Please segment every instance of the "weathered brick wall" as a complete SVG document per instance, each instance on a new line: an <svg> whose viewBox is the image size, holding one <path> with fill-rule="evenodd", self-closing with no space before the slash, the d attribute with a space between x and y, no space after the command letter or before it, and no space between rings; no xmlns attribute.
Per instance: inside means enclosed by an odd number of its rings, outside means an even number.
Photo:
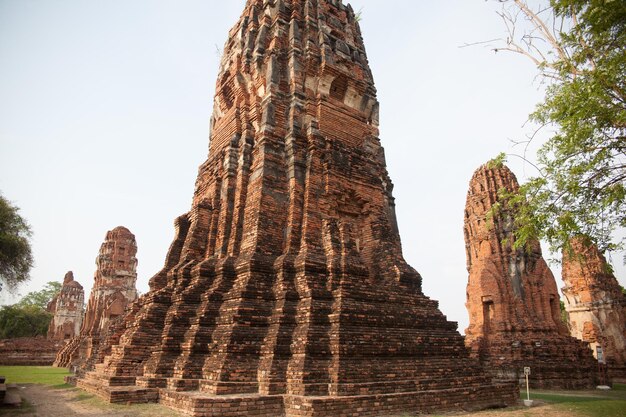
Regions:
<svg viewBox="0 0 626 417"><path fill-rule="evenodd" d="M73 274L70 270L65 276L62 288L60 292L48 305L48 310L53 314L53 318L50 324L47 337L52 340L68 340L79 334L82 323L84 312L84 292L83 288L78 282L74 280Z"/></svg>
<svg viewBox="0 0 626 417"><path fill-rule="evenodd" d="M562 275L565 285L562 289L570 326L571 335L590 344L595 354L597 346L601 346L603 350L610 374L614 379L626 380L626 296L622 293L620 285L611 271L604 257L592 243L580 238L571 241L572 252L564 251L563 256L563 264Z"/></svg>
<svg viewBox="0 0 626 417"><path fill-rule="evenodd" d="M63 345L64 341L53 340L49 340L43 337L36 337L32 338L26 338L4 339L0 339L0 365L5 366L49 366L53 363L57 353Z"/></svg>
<svg viewBox="0 0 626 417"><path fill-rule="evenodd" d="M120 226L107 233L96 260L97 267L91 292L80 334L67 343L59 353L55 361L55 366L72 368L79 373L91 368L99 356L99 351L102 339L106 337L113 322L122 316L127 306L137 298L136 284L137 274L136 270L137 264L136 254L137 248L135 237L127 228Z"/></svg>
<svg viewBox="0 0 626 417"><path fill-rule="evenodd" d="M530 365L532 374L532 385L536 387L565 388L589 388L595 383L597 366L587 345L569 336L566 325L562 322L560 312L560 301L555 279L542 256L539 242L531 242L531 247L516 249L512 246L515 236L515 227L511 212L499 195L501 190L514 191L518 189L518 183L514 175L506 166L492 167L484 165L475 172L471 181L466 203L464 232L465 236L469 277L467 288L467 308L471 319L466 332L466 344L471 349L473 356L479 358L489 372L499 380L523 380L523 368ZM496 211L491 210L497 202L501 208Z"/></svg>

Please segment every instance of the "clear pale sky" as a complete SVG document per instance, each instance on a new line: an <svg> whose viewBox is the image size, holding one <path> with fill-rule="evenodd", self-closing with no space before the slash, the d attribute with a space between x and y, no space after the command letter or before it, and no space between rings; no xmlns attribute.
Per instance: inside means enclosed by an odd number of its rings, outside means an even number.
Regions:
<svg viewBox="0 0 626 417"><path fill-rule="evenodd" d="M198 166L207 158L208 128L220 52L229 30L242 12L244 0L0 0L0 192L16 204L32 226L35 263L31 281L19 289L21 294L40 289L47 281L60 280L69 269L88 292L92 285L97 253L107 230L123 224L136 235L138 244L138 289L143 293L148 290L147 280L161 268L173 235L173 218L189 210ZM381 105L381 137L393 182L405 259L422 274L425 293L440 302L441 310L464 331L468 320L464 304L467 279L463 233L463 213L468 184L474 170L500 152L521 153L510 141L523 139L533 128L523 124L542 95L533 65L522 57L498 53L482 47L459 48L464 44L504 36L495 1L457 0L426 2L411 0L352 0L354 10L362 9L361 26ZM508 163L521 182L534 171L514 157ZM619 282L626 282L620 253L614 256ZM0 304L16 301L2 291ZM559 288L563 285L557 268L553 268Z"/></svg>

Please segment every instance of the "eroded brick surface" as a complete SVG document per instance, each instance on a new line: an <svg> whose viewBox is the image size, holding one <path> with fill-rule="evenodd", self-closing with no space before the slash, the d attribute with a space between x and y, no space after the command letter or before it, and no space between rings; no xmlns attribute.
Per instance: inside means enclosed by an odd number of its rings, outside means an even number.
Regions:
<svg viewBox="0 0 626 417"><path fill-rule="evenodd" d="M0 339L0 365L5 366L50 366L54 362L56 354L63 345L63 341L57 340L49 340L43 337L27 337L29 338Z"/></svg>
<svg viewBox="0 0 626 417"><path fill-rule="evenodd" d="M83 288L78 282L74 280L73 273L70 271L65 275L63 284L60 293L51 300L48 306L48 311L53 314L53 318L50 324L47 337L51 340L68 340L79 334L84 314L84 292Z"/></svg>
<svg viewBox="0 0 626 417"><path fill-rule="evenodd" d="M513 173L505 166L490 168L487 164L475 172L471 181L466 203L464 232L465 236L469 277L467 288L467 307L470 318L470 324L466 331L466 343L473 354L497 380L507 380L524 381L523 367L531 367L531 386L546 388L586 388L594 386L597 379L597 365L587 344L571 337L560 316L560 301L554 277L543 258L539 242L532 242L529 250L513 248L514 226L510 213L505 206L489 215L493 205L500 201L499 190L514 191L518 189L518 183Z"/></svg>
<svg viewBox="0 0 626 417"><path fill-rule="evenodd" d="M622 292L619 283L609 268L605 258L592 243L580 238L571 241L572 252L564 251L562 275L565 286L562 288L572 336L589 343L595 354L597 346L601 346L608 366L609 375L615 379L626 380L626 297Z"/></svg>
<svg viewBox="0 0 626 417"><path fill-rule="evenodd" d="M81 375L87 370L91 370L94 364L101 361L102 357L106 350L106 340L116 327L116 322L123 314L127 306L137 298L136 284L137 248L135 237L127 228L120 226L107 233L96 260L97 269L94 278L94 283L92 288L80 334L69 341L56 357L55 366L64 367L69 367ZM102 355L100 351L101 345L104 345Z"/></svg>
<svg viewBox="0 0 626 417"><path fill-rule="evenodd" d="M378 134L378 103L359 28L353 10L338 0L248 0L242 17L229 34L217 83L208 160L200 167L191 210L176 220L176 237L170 248L163 270L151 279L151 291L136 302L110 355L77 383L111 401L151 401L156 394L163 403L196 416L262 415L315 416L363 416L435 409L500 406L516 402L516 385L493 385L476 360L469 357L462 336L438 309L438 304L421 293L421 276L403 260L395 215L392 188Z"/></svg>

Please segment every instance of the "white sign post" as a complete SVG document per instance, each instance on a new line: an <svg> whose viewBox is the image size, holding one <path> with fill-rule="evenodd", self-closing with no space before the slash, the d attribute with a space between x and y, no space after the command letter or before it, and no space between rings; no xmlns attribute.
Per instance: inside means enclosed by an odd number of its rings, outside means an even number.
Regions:
<svg viewBox="0 0 626 417"><path fill-rule="evenodd" d="M603 348L599 345L597 345L596 348L597 360L599 364L606 364L606 363L603 352Z"/></svg>
<svg viewBox="0 0 626 417"><path fill-rule="evenodd" d="M607 390L611 387L607 385L606 368L606 358L605 358L602 346L598 345L596 347L596 355L598 363L598 369L600 377L600 385L597 386L598 389Z"/></svg>
<svg viewBox="0 0 626 417"><path fill-rule="evenodd" d="M529 376L531 372L531 368L529 367L524 367L524 373L526 381L527 395L527 400L524 400L524 404L528 407L529 407L534 403L530 400L529 387Z"/></svg>

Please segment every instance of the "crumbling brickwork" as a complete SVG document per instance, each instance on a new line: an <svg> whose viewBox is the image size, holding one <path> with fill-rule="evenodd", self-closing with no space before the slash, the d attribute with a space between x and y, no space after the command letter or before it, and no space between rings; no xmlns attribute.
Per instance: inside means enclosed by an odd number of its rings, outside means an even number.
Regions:
<svg viewBox="0 0 626 417"><path fill-rule="evenodd" d="M124 320L125 329L103 362L77 384L113 402L158 401L195 416L261 415L266 416L370 416L441 409L498 407L517 401L515 384L493 385L476 360L469 357L462 336L438 309L438 303L422 294L420 275L403 260L395 214L392 188L378 134L378 103L358 24L352 8L337 0L248 0L241 18L229 34L217 84L208 159L199 169L191 211L176 219L176 235L162 271L150 279L151 291L134 304L133 318Z"/></svg>
<svg viewBox="0 0 626 417"><path fill-rule="evenodd" d="M68 340L79 334L84 314L84 292L83 288L78 282L74 280L73 274L70 270L65 276L62 288L59 294L51 300L48 306L48 310L53 316L52 320L49 326L47 337L51 340Z"/></svg>
<svg viewBox="0 0 626 417"><path fill-rule="evenodd" d="M0 339L0 366L49 366L53 364L57 353L64 343L62 340L49 340L42 336L36 337L28 337L9 339Z"/></svg>
<svg viewBox="0 0 626 417"><path fill-rule="evenodd" d="M107 233L96 260L97 269L94 278L94 284L92 288L80 334L67 343L57 356L54 366L69 367L79 374L91 369L96 361L100 358L99 351L102 340L106 338L113 321L122 316L127 306L137 298L136 284L137 274L137 261L136 257L137 249L135 237L127 228L120 226Z"/></svg>
<svg viewBox="0 0 626 417"><path fill-rule="evenodd" d="M587 344L569 336L565 323L561 320L559 295L554 277L543 258L539 242L532 242L530 248L513 249L515 228L511 213L499 195L500 190L514 191L519 188L514 174L505 166L491 168L489 164L478 169L473 176L467 198L464 229L469 277L467 288L467 307L471 321L466 332L466 344L492 375L499 380L524 381L523 367L531 367L531 385L540 388L588 388L594 386L597 376L597 365ZM502 206L498 211L492 211L492 207L499 202Z"/></svg>
<svg viewBox="0 0 626 417"><path fill-rule="evenodd" d="M607 363L609 374L613 379L626 381L626 296L622 293L620 285L610 269L605 258L591 242L582 238L576 238L571 241L571 251L564 251L562 277L565 285L562 289L565 299L565 304L570 326L571 335L590 344L595 354L597 346L601 346Z"/></svg>

